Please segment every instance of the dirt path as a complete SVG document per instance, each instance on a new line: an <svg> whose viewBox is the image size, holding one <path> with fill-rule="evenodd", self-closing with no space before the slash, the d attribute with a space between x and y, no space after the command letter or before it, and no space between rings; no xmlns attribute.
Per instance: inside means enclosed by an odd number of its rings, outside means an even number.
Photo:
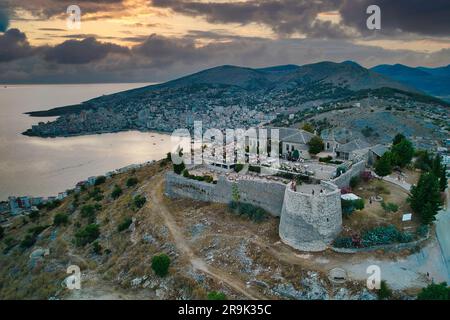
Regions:
<svg viewBox="0 0 450 320"><path fill-rule="evenodd" d="M183 234L172 215L163 202L163 185L164 179L161 175L157 175L152 180L151 188L150 186L146 188L146 193L152 198L152 203L157 209L174 240L176 246L189 260L195 270L201 271L207 274L230 287L250 299L256 300L261 299L265 299L265 297L258 292L246 286L241 280L207 264L204 260L199 257L197 257L189 245L187 240L183 235Z"/></svg>

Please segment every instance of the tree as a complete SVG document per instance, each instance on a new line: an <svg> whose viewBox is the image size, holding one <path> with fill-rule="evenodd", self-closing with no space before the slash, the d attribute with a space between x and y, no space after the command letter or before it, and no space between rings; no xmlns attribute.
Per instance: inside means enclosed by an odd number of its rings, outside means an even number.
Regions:
<svg viewBox="0 0 450 320"><path fill-rule="evenodd" d="M441 282L443 283L437 284L433 283L422 289L420 293L418 294L417 298L420 300L450 300L450 288L448 287L446 282Z"/></svg>
<svg viewBox="0 0 450 320"><path fill-rule="evenodd" d="M398 133L398 135L397 133L393 140L393 145L396 145L401 142L401 141L406 139L406 137L402 134Z"/></svg>
<svg viewBox="0 0 450 320"><path fill-rule="evenodd" d="M0 227L0 238L1 240L4 236L4 229L1 225Z"/></svg>
<svg viewBox="0 0 450 320"><path fill-rule="evenodd" d="M309 123L305 123L304 125L303 123L302 129L308 132L313 133L314 133L314 127Z"/></svg>
<svg viewBox="0 0 450 320"><path fill-rule="evenodd" d="M300 156L300 154L298 150L296 148L293 152L292 156L293 160L298 160Z"/></svg>
<svg viewBox="0 0 450 320"><path fill-rule="evenodd" d="M311 138L312 139L308 142L309 148L309 152L314 155L319 153L320 152L324 149L324 143L323 141L320 137L316 136L315 136Z"/></svg>
<svg viewBox="0 0 450 320"><path fill-rule="evenodd" d="M432 160L427 150L418 150L416 153L416 155L417 159L416 159L414 164L415 168L421 169L423 171L427 171L431 170L433 160L432 162Z"/></svg>
<svg viewBox="0 0 450 320"><path fill-rule="evenodd" d="M118 232L124 231L125 230L129 228L129 227L132 223L132 218L128 217L127 217L122 220L122 221L118 226L117 228Z"/></svg>
<svg viewBox="0 0 450 320"><path fill-rule="evenodd" d="M104 176L98 176L95 181L94 185L97 186L102 184L106 182L106 177Z"/></svg>
<svg viewBox="0 0 450 320"><path fill-rule="evenodd" d="M168 273L170 263L170 259L166 254L162 253L163 254L156 255L152 258L152 262L151 266L153 270L158 276L163 277L167 275Z"/></svg>
<svg viewBox="0 0 450 320"><path fill-rule="evenodd" d="M393 163L401 167L405 167L406 165L410 163L414 155L414 148L412 144L409 140L405 139L403 139L398 143L393 145L391 150Z"/></svg>
<svg viewBox="0 0 450 320"><path fill-rule="evenodd" d="M227 300L227 298L226 296L223 292L213 291L209 293L208 294L207 296L208 300Z"/></svg>
<svg viewBox="0 0 450 320"><path fill-rule="evenodd" d="M63 225L67 224L68 220L68 215L63 213L58 213L54 216L53 223L56 226Z"/></svg>
<svg viewBox="0 0 450 320"><path fill-rule="evenodd" d="M131 177L127 179L126 184L127 187L131 187L135 186L138 182L138 179L135 177Z"/></svg>
<svg viewBox="0 0 450 320"><path fill-rule="evenodd" d="M78 246L84 246L87 244L92 242L98 238L100 234L99 225L95 224L89 224L84 228L79 231L75 234L75 244Z"/></svg>
<svg viewBox="0 0 450 320"><path fill-rule="evenodd" d="M140 195L136 195L133 199L133 205L139 209L143 207L146 202L146 200L145 196Z"/></svg>
<svg viewBox="0 0 450 320"><path fill-rule="evenodd" d="M381 158L376 162L375 166L375 170L376 174L383 177L388 175L390 174L392 170L391 157L391 153L389 152L385 152Z"/></svg>
<svg viewBox="0 0 450 320"><path fill-rule="evenodd" d="M432 173L439 179L439 185L440 191L445 191L447 184L446 170L446 166L442 164L442 157L438 154L437 153L435 157L433 160L431 168Z"/></svg>
<svg viewBox="0 0 450 320"><path fill-rule="evenodd" d="M440 209L441 204L441 200L439 188L439 181L433 173L423 173L420 177L417 185L411 188L411 194L408 200L413 211L420 216L423 224L431 224L431 222L435 220L435 216Z"/></svg>

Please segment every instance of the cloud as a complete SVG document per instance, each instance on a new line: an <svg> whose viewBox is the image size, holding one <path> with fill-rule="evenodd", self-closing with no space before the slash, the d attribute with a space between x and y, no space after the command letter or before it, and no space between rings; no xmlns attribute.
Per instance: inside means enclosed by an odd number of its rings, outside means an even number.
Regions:
<svg viewBox="0 0 450 320"><path fill-rule="evenodd" d="M0 63L8 62L14 60L29 56L33 54L34 50L30 45L25 34L21 32L17 29L10 29L0 36Z"/></svg>
<svg viewBox="0 0 450 320"><path fill-rule="evenodd" d="M416 0L346 0L339 10L342 18L342 23L355 28L363 33L367 33L366 21L367 15L363 14L368 6L374 4L379 6L381 10L381 29L380 33L388 35L395 35L411 33L419 35L443 37L450 37L450 1L446 0L434 0L430 1Z"/></svg>
<svg viewBox="0 0 450 320"><path fill-rule="evenodd" d="M93 36L80 41L76 40L68 40L54 47L50 48L45 52L44 59L48 62L54 62L60 64L84 64L103 59L110 53L126 54L129 52L128 48L109 43L104 43L97 41Z"/></svg>
<svg viewBox="0 0 450 320"><path fill-rule="evenodd" d="M346 32L338 25L317 19L318 14L322 12L337 10L341 4L341 0L319 0L315 1L301 0L255 0L231 2L206 2L175 0L152 0L152 5L156 7L167 8L182 14L192 16L203 16L208 22L215 23L233 23L244 24L257 23L266 25L270 27L277 33L283 35L291 34L298 32L307 35L327 38L328 37L347 37Z"/></svg>
<svg viewBox="0 0 450 320"><path fill-rule="evenodd" d="M419 65L430 66L446 65L450 63L450 48L429 54L406 50L389 50L379 47L353 43L349 40L335 39L330 40L312 39L267 39L251 37L241 37L226 34L219 30L209 33L205 33L193 30L183 37L169 37L153 34L144 38L130 49L106 42L101 42L92 36L82 40L67 40L56 46L28 47L28 49L13 50L10 43L27 43L25 35L18 30L12 29L8 31L7 55L1 49L6 47L0 45L0 57L9 57L9 62L0 63L0 83L50 83L117 82L129 81L142 82L159 82L168 80L211 67L227 64L255 67L288 64L307 64L326 60L338 62L346 60L353 60L367 67L385 63L389 64L400 63L415 66ZM206 42L198 41L199 36L205 38ZM5 42L5 35L0 40ZM17 55L17 51L24 54ZM213 41L218 37L219 41ZM18 56L22 57L19 61Z"/></svg>

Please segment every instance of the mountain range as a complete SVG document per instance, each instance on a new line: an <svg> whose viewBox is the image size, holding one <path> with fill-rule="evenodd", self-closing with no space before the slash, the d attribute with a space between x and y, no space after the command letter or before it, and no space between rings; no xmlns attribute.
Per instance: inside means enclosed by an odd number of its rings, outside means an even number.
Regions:
<svg viewBox="0 0 450 320"><path fill-rule="evenodd" d="M411 67L400 64L396 64L394 65L381 65L371 68L371 70L403 84L420 90L428 94L450 102L450 65L436 68L418 67Z"/></svg>

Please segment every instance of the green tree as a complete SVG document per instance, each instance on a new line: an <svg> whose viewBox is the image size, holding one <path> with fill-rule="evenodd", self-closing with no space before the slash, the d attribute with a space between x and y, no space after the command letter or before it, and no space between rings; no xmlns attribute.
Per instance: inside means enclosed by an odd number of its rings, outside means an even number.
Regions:
<svg viewBox="0 0 450 320"><path fill-rule="evenodd" d="M375 170L376 174L383 177L389 175L392 171L391 156L390 152L385 152L381 158L376 162L375 166Z"/></svg>
<svg viewBox="0 0 450 320"><path fill-rule="evenodd" d="M431 224L431 222L435 220L435 216L440 209L441 205L441 201L439 187L439 182L433 173L423 173L420 177L417 185L411 188L411 194L408 200L413 211L420 216L423 224Z"/></svg>
<svg viewBox="0 0 450 320"><path fill-rule="evenodd" d="M104 176L98 176L95 181L94 185L97 186L102 184L106 182L106 177Z"/></svg>
<svg viewBox="0 0 450 320"><path fill-rule="evenodd" d="M315 136L311 138L312 139L308 142L309 148L309 152L314 155L320 153L324 148L324 143L323 141L320 137L316 136Z"/></svg>
<svg viewBox="0 0 450 320"><path fill-rule="evenodd" d="M129 227L132 223L132 218L128 217L127 217L122 220L122 221L117 227L118 232L120 232L129 228Z"/></svg>
<svg viewBox="0 0 450 320"><path fill-rule="evenodd" d="M302 128L300 128L308 132L313 133L314 133L314 128L310 123L307 123L303 124Z"/></svg>
<svg viewBox="0 0 450 320"><path fill-rule="evenodd" d="M133 199L133 205L137 208L139 209L143 207L146 202L146 200L145 196L140 195L136 195Z"/></svg>
<svg viewBox="0 0 450 320"><path fill-rule="evenodd" d="M168 273L169 268L170 264L170 259L166 254L162 253L163 254L155 255L152 259L152 261L151 266L153 270L158 276L163 277L167 275Z"/></svg>
<svg viewBox="0 0 450 320"><path fill-rule="evenodd" d="M122 195L122 189L117 185L115 185L111 194L111 197L114 199L116 199Z"/></svg>
<svg viewBox="0 0 450 320"><path fill-rule="evenodd" d="M418 294L417 298L420 300L450 300L450 288L448 287L446 282L441 282L443 283L437 284L433 283L422 289L420 293Z"/></svg>
<svg viewBox="0 0 450 320"><path fill-rule="evenodd" d="M68 215L63 213L58 213L54 216L53 223L56 226L62 225L66 225L68 222Z"/></svg>
<svg viewBox="0 0 450 320"><path fill-rule="evenodd" d="M131 177L127 179L126 184L127 187L131 187L135 186L138 182L138 179L135 177Z"/></svg>
<svg viewBox="0 0 450 320"><path fill-rule="evenodd" d="M431 168L432 173L439 179L439 185L440 191L445 191L447 184L446 170L446 166L442 164L442 158L438 153L433 160Z"/></svg>
<svg viewBox="0 0 450 320"><path fill-rule="evenodd" d="M227 298L226 296L223 292L213 291L209 293L208 294L207 296L208 300L227 300Z"/></svg>
<svg viewBox="0 0 450 320"><path fill-rule="evenodd" d="M102 251L102 247L99 243L98 241L94 241L93 243L92 250L94 254L101 255Z"/></svg>
<svg viewBox="0 0 450 320"><path fill-rule="evenodd" d="M414 164L415 168L421 169L423 171L427 171L431 170L433 160L432 162L432 160L428 151L426 150L419 150L417 151L416 152L416 157L417 157Z"/></svg>
<svg viewBox="0 0 450 320"><path fill-rule="evenodd" d="M392 297L392 291L385 280L382 280L380 284L380 288L377 292L378 299L381 300L390 299L388 298Z"/></svg>
<svg viewBox="0 0 450 320"><path fill-rule="evenodd" d="M298 150L296 148L293 152L292 157L294 160L298 160L300 156L300 154Z"/></svg>
<svg viewBox="0 0 450 320"><path fill-rule="evenodd" d="M398 133L398 135L397 133L393 140L393 145L396 145L400 143L401 141L406 139L406 137L402 134Z"/></svg>
<svg viewBox="0 0 450 320"><path fill-rule="evenodd" d="M405 139L403 139L398 143L393 145L391 149L393 163L401 167L405 167L406 165L410 163L414 155L414 148L412 144L409 140Z"/></svg>
<svg viewBox="0 0 450 320"><path fill-rule="evenodd" d="M99 225L95 224L89 224L84 228L79 231L75 234L75 244L78 246L84 246L89 243L93 242L95 240L100 236L100 232Z"/></svg>

